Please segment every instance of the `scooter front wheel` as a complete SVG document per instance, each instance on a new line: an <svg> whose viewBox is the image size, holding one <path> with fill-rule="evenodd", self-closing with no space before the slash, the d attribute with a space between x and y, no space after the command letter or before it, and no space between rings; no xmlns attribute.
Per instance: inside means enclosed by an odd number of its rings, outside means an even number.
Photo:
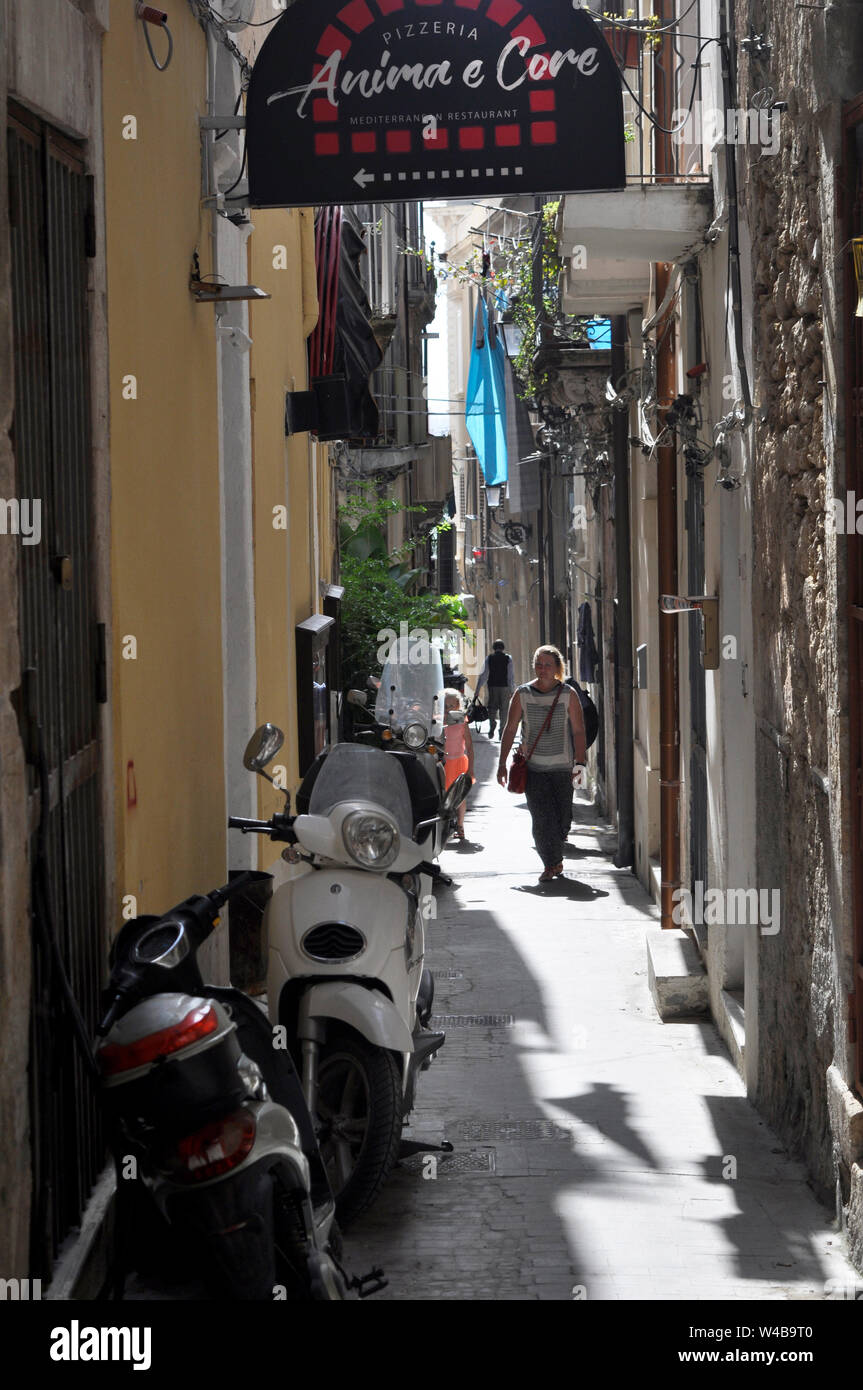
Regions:
<svg viewBox="0 0 863 1390"><path fill-rule="evenodd" d="M335 1197L337 1218L344 1227L366 1209L377 1197L398 1156L402 1128L401 1081L398 1065L391 1051L371 1045L359 1036L344 1033L335 1035L321 1050L318 1077L318 1110L320 1148Z"/></svg>

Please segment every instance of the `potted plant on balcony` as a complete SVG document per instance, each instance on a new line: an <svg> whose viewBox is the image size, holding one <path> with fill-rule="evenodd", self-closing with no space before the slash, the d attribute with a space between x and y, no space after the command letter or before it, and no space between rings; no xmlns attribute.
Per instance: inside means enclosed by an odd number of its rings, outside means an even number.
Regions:
<svg viewBox="0 0 863 1390"><path fill-rule="evenodd" d="M602 28L607 42L620 68L638 68L640 61L642 34L638 28L631 27L635 12L629 9L624 16L604 12L602 16Z"/></svg>

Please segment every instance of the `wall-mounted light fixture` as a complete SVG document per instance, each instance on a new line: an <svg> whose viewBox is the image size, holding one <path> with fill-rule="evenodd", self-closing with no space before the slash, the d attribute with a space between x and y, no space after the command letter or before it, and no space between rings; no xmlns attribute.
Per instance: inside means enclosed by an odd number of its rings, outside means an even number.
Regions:
<svg viewBox="0 0 863 1390"><path fill-rule="evenodd" d="M518 356L524 336L522 327L510 320L500 320L497 326L502 337L507 357L511 360Z"/></svg>
<svg viewBox="0 0 863 1390"><path fill-rule="evenodd" d="M253 285L230 285L190 278L189 289L198 303L224 303L230 301L268 299L272 297L269 293Z"/></svg>

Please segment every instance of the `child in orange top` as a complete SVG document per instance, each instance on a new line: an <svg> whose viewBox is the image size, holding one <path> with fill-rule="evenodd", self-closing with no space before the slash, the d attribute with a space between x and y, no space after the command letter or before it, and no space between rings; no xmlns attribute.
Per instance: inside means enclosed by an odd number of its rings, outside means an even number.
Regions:
<svg viewBox="0 0 863 1390"><path fill-rule="evenodd" d="M445 697L445 784L448 789L460 774L467 772L473 784L474 778L474 752L472 740L461 697L455 690L447 690ZM462 801L458 809L458 827L456 833L460 840L465 840L464 821L466 802Z"/></svg>

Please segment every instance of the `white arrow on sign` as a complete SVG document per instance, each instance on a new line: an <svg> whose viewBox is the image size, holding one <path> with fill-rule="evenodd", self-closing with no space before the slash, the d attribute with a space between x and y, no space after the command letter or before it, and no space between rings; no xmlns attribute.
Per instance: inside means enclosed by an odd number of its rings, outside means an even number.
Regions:
<svg viewBox="0 0 863 1390"><path fill-rule="evenodd" d="M362 189L367 184L374 181L374 176L367 173L362 169L354 175L354 180Z"/></svg>

